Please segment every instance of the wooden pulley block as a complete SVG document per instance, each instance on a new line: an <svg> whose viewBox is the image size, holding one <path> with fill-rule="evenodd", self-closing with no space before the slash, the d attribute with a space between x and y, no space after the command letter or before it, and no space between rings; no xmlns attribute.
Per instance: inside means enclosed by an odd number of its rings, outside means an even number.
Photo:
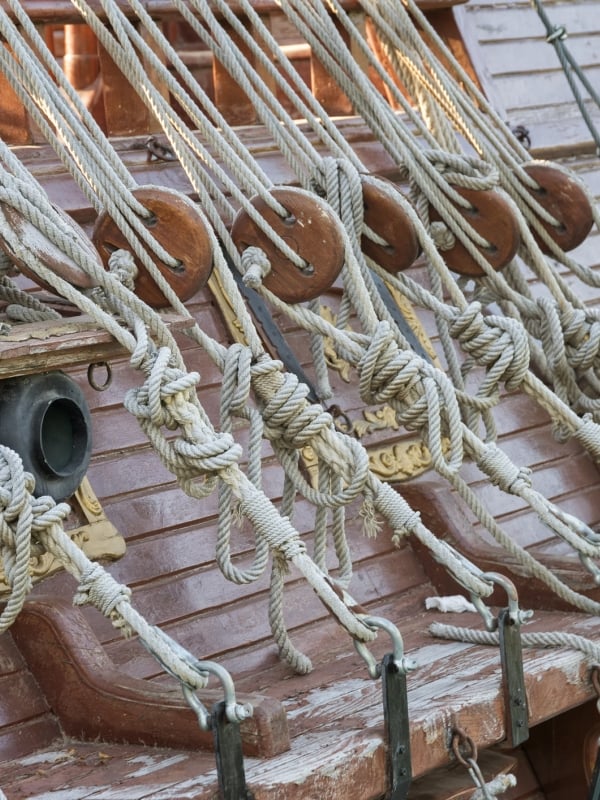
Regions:
<svg viewBox="0 0 600 800"><path fill-rule="evenodd" d="M513 259L517 252L520 242L518 221L508 201L500 194L492 190L474 190L457 186L452 186L462 197L470 203L471 208L458 208L461 214L477 233L489 243L488 247L476 247L494 270L499 271ZM449 268L462 275L477 277L484 275L484 270L468 252L462 243L457 239L452 249L440 251ZM441 220L440 213L430 205L430 217L432 221Z"/></svg>
<svg viewBox="0 0 600 800"><path fill-rule="evenodd" d="M388 244L380 245L363 235L361 239L362 251L370 258L391 274L395 274L410 267L420 254L421 248L416 231L407 213L399 201L382 187L383 179L373 179L365 175L362 180L364 212L364 222Z"/></svg>
<svg viewBox="0 0 600 800"><path fill-rule="evenodd" d="M171 267L160 260L146 247L155 265L182 302L188 300L207 282L212 269L213 257L211 241L203 218L195 204L184 195L168 188L151 186L140 186L133 190L133 195L153 215L144 222L153 236L178 263L176 267ZM98 216L92 237L106 268L111 254L118 249L132 250L127 239L110 216L105 211ZM135 291L139 298L151 306L158 308L169 306L168 302L145 267L136 257L135 261L138 271L135 283Z"/></svg>
<svg viewBox="0 0 600 800"><path fill-rule="evenodd" d="M43 265L72 285L82 289L90 288L96 285L94 280L71 258L49 239L32 223L13 207L1 202L2 211L22 245L36 254ZM79 225L59 207L53 206L54 210L60 216L68 230L69 235L91 259L101 266L97 251ZM0 247L14 262L21 272L42 287L55 294L57 290L43 280L13 251L8 242L0 238Z"/></svg>
<svg viewBox="0 0 600 800"><path fill-rule="evenodd" d="M538 189L526 188L539 204L560 223L558 227L542 220L539 222L553 241L564 251L569 251L575 248L585 240L593 225L593 214L588 197L578 181L558 168L544 163L531 162L523 165L523 169L538 185ZM534 237L543 253L550 253L549 247L544 243L536 232L532 230Z"/></svg>
<svg viewBox="0 0 600 800"><path fill-rule="evenodd" d="M269 259L272 268L262 281L263 285L285 302L294 303L314 299L330 288L343 267L345 255L341 224L330 207L318 197L300 189L279 187L271 189L270 194L288 211L288 216L283 218L270 208L258 194L251 199L251 203L269 225L306 263L304 271L288 260L271 240L254 222L244 210L240 210L236 216L231 231L233 241L240 252L251 246L259 247Z"/></svg>

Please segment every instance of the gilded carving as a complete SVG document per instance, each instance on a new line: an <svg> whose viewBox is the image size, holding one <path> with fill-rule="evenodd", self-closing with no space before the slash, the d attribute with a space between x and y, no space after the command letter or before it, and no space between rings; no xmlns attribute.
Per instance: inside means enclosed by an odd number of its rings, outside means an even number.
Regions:
<svg viewBox="0 0 600 800"><path fill-rule="evenodd" d="M327 364L338 373L345 382L349 383L351 378L350 369L350 364L338 355L331 337L324 337L324 353ZM324 319L334 325L336 325L336 316L328 306L320 305L320 314Z"/></svg>
<svg viewBox="0 0 600 800"><path fill-rule="evenodd" d="M71 500L71 507L86 521L82 525L66 531L74 543L78 545L91 560L116 560L125 553L125 541L106 516L87 478L84 478L81 485ZM63 566L54 556L46 552L36 552L30 560L30 572L34 583L60 570ZM5 579L0 567L0 599L10 591Z"/></svg>

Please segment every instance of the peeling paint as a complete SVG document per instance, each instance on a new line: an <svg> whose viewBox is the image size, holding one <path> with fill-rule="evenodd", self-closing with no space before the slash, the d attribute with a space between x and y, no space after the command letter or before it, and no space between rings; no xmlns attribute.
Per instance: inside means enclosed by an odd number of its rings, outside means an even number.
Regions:
<svg viewBox="0 0 600 800"><path fill-rule="evenodd" d="M152 756L141 756L131 760L132 763L138 761L145 761L146 765L128 775L129 778L143 777L154 772L164 769L182 761L188 760L188 756L184 754L177 755L159 760Z"/></svg>

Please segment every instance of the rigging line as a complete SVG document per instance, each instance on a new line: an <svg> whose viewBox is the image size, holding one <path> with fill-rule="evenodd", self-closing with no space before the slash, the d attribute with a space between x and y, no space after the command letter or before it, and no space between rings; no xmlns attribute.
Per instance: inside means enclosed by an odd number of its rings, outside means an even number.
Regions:
<svg viewBox="0 0 600 800"><path fill-rule="evenodd" d="M600 97L592 85L565 43L568 33L564 26L553 25L540 0L531 0L531 4L535 9L546 30L546 41L553 45L566 78L571 89L577 105L596 146L596 154L600 156L600 134L587 108L575 79L580 81L590 97L600 109Z"/></svg>
<svg viewBox="0 0 600 800"><path fill-rule="evenodd" d="M332 457L336 451L331 448L332 441L330 436L327 445L324 441L325 446L324 450L321 448L327 459L331 462ZM395 507L399 505L402 509L402 503L399 497L394 494L394 496L396 499L396 503L392 505L392 509L396 517L400 517L404 518L406 516L406 512L399 513L399 510ZM403 528L404 522L401 524L395 525L395 528L399 528L400 530ZM479 591L483 591L483 595L487 593L485 589L479 586ZM343 467L343 471L346 471L350 466L349 464ZM473 580L470 579L466 582L470 585L473 585ZM318 441L313 444L318 449L319 442ZM413 512L410 513L411 520L414 516ZM461 582L467 580L467 578L463 578ZM389 511L389 500L387 506ZM262 368L262 364L258 366ZM348 440L349 444L352 440ZM477 585L477 581L475 581L475 585ZM451 569L457 569L451 567Z"/></svg>
<svg viewBox="0 0 600 800"><path fill-rule="evenodd" d="M509 130L424 15L413 0L407 0L399 6L383 1L375 6L371 0L361 0L362 6L372 10L374 17L384 29L400 52L405 50L405 39L410 39L411 45L419 54L426 73L438 75L437 83L447 95L452 97L455 105L445 109L459 128L466 124L471 135L478 131L476 148L488 160L498 165L502 184L518 203L552 255L571 269L580 279L593 285L598 285L598 279L594 272L576 263L547 233L539 223L539 219L548 221L548 214L534 196L538 186L524 165L531 161L531 157ZM588 198L596 225L600 227L600 216L589 193ZM413 21L418 26L423 36L415 36ZM442 53L444 61L443 65L434 52ZM462 109L462 114L457 114L458 109ZM425 39L431 43L429 48ZM490 142L490 148L484 144Z"/></svg>
<svg viewBox="0 0 600 800"><path fill-rule="evenodd" d="M563 307L562 313L569 313L568 304L572 305L576 308L583 308L583 304L559 274L553 271L540 252L538 247L525 225L521 223L520 230L525 242L524 255L527 255L527 259L546 285L550 287L556 299ZM505 276L495 275L487 275L486 281L491 282L499 292L500 296L508 296L523 312L525 300L517 288L510 285ZM533 320L539 319L541 309L530 303L527 316L531 315ZM571 401L588 405L587 395L583 396L576 394L571 396ZM342 10L338 16L348 31L351 26ZM376 10L388 8L385 3L377 4ZM363 0L362 5L366 7L371 7L367 0ZM506 179L506 172L501 170L501 178ZM594 319L590 317L588 324L594 324ZM397 26L398 13L393 18ZM542 231L542 238L547 238L546 232ZM573 388L577 385L573 379L571 384ZM382 139L385 147L388 139ZM356 33L357 40L361 38L360 34ZM402 6L397 11L402 13ZM331 30L331 37L335 34ZM506 272L507 277L511 271ZM335 0L329 0L333 4Z"/></svg>

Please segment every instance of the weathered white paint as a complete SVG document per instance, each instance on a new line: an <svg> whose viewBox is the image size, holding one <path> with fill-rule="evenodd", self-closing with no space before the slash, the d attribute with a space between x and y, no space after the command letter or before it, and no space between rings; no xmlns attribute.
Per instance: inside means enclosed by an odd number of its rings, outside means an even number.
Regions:
<svg viewBox="0 0 600 800"><path fill-rule="evenodd" d="M175 764L188 760L189 756L183 754L179 754L174 756L166 758L158 758L154 756L141 756L131 759L131 763L143 761L145 765L136 770L128 775L129 778L143 777L150 774L167 768Z"/></svg>

